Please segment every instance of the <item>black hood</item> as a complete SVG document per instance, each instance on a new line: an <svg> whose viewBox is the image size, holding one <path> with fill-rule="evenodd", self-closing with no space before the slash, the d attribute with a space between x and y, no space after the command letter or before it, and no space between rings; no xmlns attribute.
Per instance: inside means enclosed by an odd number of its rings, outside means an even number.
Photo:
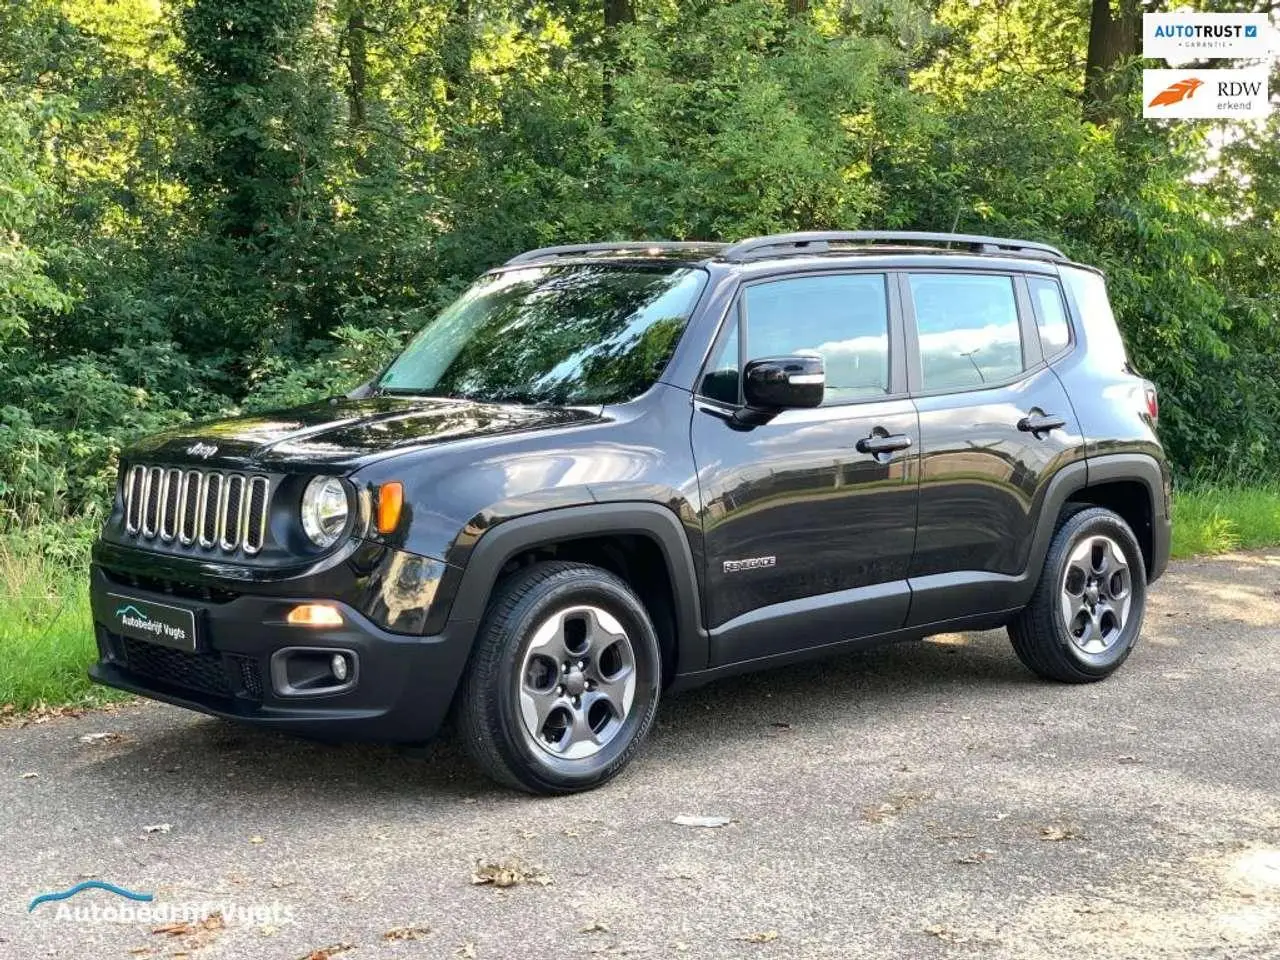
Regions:
<svg viewBox="0 0 1280 960"><path fill-rule="evenodd" d="M579 409L496 404L440 398L380 397L363 399L338 398L292 409L188 425L148 437L128 451L127 457L160 464L254 465L287 469L291 465L357 466L386 454L437 443L599 421L599 413Z"/></svg>

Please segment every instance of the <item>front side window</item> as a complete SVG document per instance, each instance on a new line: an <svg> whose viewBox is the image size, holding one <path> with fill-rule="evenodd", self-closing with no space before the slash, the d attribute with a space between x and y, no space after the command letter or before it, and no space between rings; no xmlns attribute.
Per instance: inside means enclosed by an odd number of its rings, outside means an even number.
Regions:
<svg viewBox="0 0 1280 960"><path fill-rule="evenodd" d="M504 270L481 278L458 300L427 324L381 377L376 386L384 392L475 399L480 401L585 405L621 402L638 396L652 385L670 358L708 277L697 268L624 266L614 264L560 265Z"/></svg>
<svg viewBox="0 0 1280 960"><path fill-rule="evenodd" d="M973 389L1012 378L1024 369L1017 308L1012 277L996 275L911 273L909 281L916 318L923 388L927 391Z"/></svg>
<svg viewBox="0 0 1280 960"><path fill-rule="evenodd" d="M800 277L750 285L744 290L746 356L750 359L799 355L822 356L826 373L824 405L885 396L889 389L889 352L887 284L884 274L853 274ZM718 349L703 379L702 394L726 402L737 402L739 381L738 358L738 331L734 331Z"/></svg>

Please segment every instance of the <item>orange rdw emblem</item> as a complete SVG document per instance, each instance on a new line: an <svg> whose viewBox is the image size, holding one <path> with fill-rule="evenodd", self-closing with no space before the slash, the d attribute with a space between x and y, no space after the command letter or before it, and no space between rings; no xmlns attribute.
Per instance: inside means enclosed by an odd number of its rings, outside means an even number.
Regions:
<svg viewBox="0 0 1280 960"><path fill-rule="evenodd" d="M1175 104L1192 97L1197 89L1203 85L1203 81L1195 78L1189 78L1174 83L1158 94L1151 100L1148 106L1152 107Z"/></svg>

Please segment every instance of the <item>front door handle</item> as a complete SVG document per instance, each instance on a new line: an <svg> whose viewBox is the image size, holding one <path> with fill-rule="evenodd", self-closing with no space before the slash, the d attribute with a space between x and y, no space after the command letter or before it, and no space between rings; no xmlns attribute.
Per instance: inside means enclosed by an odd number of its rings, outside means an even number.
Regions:
<svg viewBox="0 0 1280 960"><path fill-rule="evenodd" d="M1018 421L1017 427L1020 431L1029 432L1036 436L1065 426L1064 418L1048 414L1032 414L1024 417Z"/></svg>
<svg viewBox="0 0 1280 960"><path fill-rule="evenodd" d="M906 434L886 435L874 433L870 436L857 441L856 448L858 452L875 455L879 455L909 448L912 443L911 438Z"/></svg>

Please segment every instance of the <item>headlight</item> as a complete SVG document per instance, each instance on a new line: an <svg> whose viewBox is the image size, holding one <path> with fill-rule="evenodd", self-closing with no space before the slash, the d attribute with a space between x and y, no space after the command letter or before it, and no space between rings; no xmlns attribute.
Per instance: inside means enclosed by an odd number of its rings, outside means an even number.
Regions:
<svg viewBox="0 0 1280 960"><path fill-rule="evenodd" d="M313 543L322 548L329 547L337 541L346 527L349 511L348 501L345 489L338 479L331 477L316 477L310 481L304 491L301 506L301 517L304 530Z"/></svg>

